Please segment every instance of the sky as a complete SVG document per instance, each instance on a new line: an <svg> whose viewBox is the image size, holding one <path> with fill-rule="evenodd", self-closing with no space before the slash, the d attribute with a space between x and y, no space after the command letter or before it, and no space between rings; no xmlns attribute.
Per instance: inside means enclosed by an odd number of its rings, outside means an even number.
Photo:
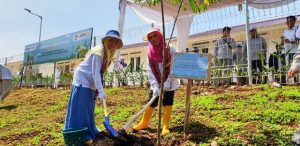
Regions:
<svg viewBox="0 0 300 146"><path fill-rule="evenodd" d="M119 17L118 4L118 0L0 0L0 58L24 53L25 45L37 42L39 38L40 18L25 11L24 8L30 9L32 12L42 16L43 18L41 38L41 41L88 28L93 28L93 36L99 36L105 34L110 29L118 29L118 21ZM125 29L128 29L143 25L146 25L132 10L127 8L125 23Z"/></svg>

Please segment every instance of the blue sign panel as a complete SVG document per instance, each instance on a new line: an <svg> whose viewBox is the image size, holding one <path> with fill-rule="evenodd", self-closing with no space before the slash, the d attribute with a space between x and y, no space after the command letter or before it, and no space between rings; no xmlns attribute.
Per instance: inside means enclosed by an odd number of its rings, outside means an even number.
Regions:
<svg viewBox="0 0 300 146"><path fill-rule="evenodd" d="M176 53L176 57L177 56L174 60L172 67L171 74L172 77L179 78L196 79L203 80L207 80L209 77L208 69L210 64L209 63L210 57L206 54L186 53Z"/></svg>
<svg viewBox="0 0 300 146"><path fill-rule="evenodd" d="M47 40L39 42L41 43L36 43L28 45L25 46L24 59L24 65L29 65L45 63L67 60L84 57L85 53L91 48L92 36L92 28L84 30L65 35L54 38Z"/></svg>

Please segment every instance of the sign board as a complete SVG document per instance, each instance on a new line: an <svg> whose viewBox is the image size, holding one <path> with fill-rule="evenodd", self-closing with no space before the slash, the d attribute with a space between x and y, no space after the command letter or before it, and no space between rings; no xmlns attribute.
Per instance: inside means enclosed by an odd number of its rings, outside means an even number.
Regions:
<svg viewBox="0 0 300 146"><path fill-rule="evenodd" d="M192 53L183 53L179 52L181 53L175 53L175 55L171 69L171 73L170 75L175 78L177 78L188 79L186 99L185 103L186 103L185 115L184 122L184 135L185 139L188 134L189 117L190 113L190 101L191 89L193 80L206 80L206 81L210 80L210 65L211 55L206 54Z"/></svg>
<svg viewBox="0 0 300 146"><path fill-rule="evenodd" d="M92 36L92 32L93 30L94 29L90 28L88 29L72 33L54 38L42 41L40 43L36 43L28 45L25 46L24 58L24 62L23 60L25 66L29 65L47 63L73 59L84 57L85 53L91 48Z"/></svg>
<svg viewBox="0 0 300 146"><path fill-rule="evenodd" d="M190 53L175 53L175 55L171 70L171 76L175 78L191 79L198 80L210 80L210 69L209 71L210 65L211 55L206 54Z"/></svg>

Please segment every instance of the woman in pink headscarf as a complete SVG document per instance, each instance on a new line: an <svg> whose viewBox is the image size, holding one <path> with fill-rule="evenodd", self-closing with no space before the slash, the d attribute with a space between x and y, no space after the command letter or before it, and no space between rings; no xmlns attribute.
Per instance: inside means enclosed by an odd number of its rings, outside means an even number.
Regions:
<svg viewBox="0 0 300 146"><path fill-rule="evenodd" d="M158 96L159 94L160 85L163 66L162 67L163 57L164 39L159 29L151 29L147 34L147 40L149 41L148 48L148 58L149 62L148 67L148 76L150 84L150 91L149 96L150 100L153 96ZM163 110L163 126L162 135L167 135L169 132L170 118L172 110L173 100L175 91L178 87L179 84L177 79L172 78L169 76L170 72L170 67L171 67L170 63L175 53L175 48L166 47L166 54L167 65L165 68L166 74L164 82L164 87ZM152 116L154 110L158 103L158 98L156 98L149 108L144 113L142 121L137 125L132 128L135 130L140 130L148 128L149 122Z"/></svg>

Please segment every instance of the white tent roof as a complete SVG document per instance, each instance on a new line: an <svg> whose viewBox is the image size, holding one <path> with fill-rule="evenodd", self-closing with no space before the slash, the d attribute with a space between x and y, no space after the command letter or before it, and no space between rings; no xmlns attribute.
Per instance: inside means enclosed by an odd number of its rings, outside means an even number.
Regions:
<svg viewBox="0 0 300 146"><path fill-rule="evenodd" d="M152 23L157 25L161 25L161 7L159 3L155 6L149 6L145 3L135 3L134 0L120 0L120 5L123 5L124 10L124 5L128 5L139 17L147 23ZM181 11L178 20L176 24L177 40L177 50L183 49L187 46L187 42L191 25L193 18L194 13L191 10L189 6L189 1L185 0L184 2L187 7L186 11ZM248 0L249 6L261 9L265 9L285 5L297 1L295 0ZM170 23L174 19L177 14L178 6L174 5L169 1L164 1L164 5L165 21ZM219 2L208 7L206 11L214 10L235 5L242 4L244 3L244 0L220 0ZM125 14L120 13L120 17L125 17ZM125 22L119 22L120 26Z"/></svg>
<svg viewBox="0 0 300 146"><path fill-rule="evenodd" d="M249 6L260 9L264 9L276 7L288 4L297 1L295 0L248 0ZM245 3L244 2L244 0L220 0L218 3L210 5L207 9L206 11L209 11L222 8L236 5ZM131 7L137 8L138 7L144 9L146 9L156 11L155 14L160 14L161 10L161 8L160 4L158 4L155 6L148 6L148 4L144 3L135 3L134 0L127 0L127 4ZM175 17L177 13L178 9L178 6L174 5L169 1L164 1L164 12L167 17ZM185 15L192 15L194 14L191 9L190 9L188 0L185 0L184 2L187 7L186 11L182 11L180 15L182 16ZM140 13L146 16L149 14ZM150 17L153 17L152 13ZM143 11L138 11L141 12Z"/></svg>

